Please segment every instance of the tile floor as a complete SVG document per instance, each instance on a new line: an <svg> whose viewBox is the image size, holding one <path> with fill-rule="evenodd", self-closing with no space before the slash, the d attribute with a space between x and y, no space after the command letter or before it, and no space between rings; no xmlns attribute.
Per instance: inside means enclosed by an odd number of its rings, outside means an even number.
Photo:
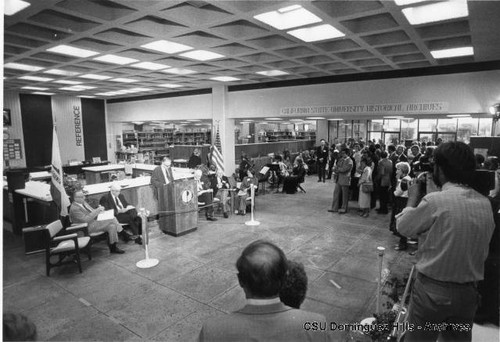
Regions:
<svg viewBox="0 0 500 342"><path fill-rule="evenodd" d="M4 230L3 281L3 309L25 313L38 327L39 341L195 341L203 322L208 317L226 314L243 306L245 301L243 292L237 282L234 263L244 247L256 239L269 239L282 248L290 259L300 261L305 265L309 280L309 289L302 309L323 313L331 322L358 322L374 313L379 261L376 248L383 245L386 249L382 268L390 270L391 274L402 274L409 271L413 257L404 252L395 252L392 247L398 241L388 230L389 215L378 215L373 211L368 219L357 216L355 202L351 202L351 211L344 215L326 212L330 206L333 187L332 183L317 183L316 177L309 176L304 187L308 192L291 195L269 192L258 196L255 218L262 224L253 227L244 225L251 218L233 215L227 219L220 217L217 222L207 222L201 214L197 231L177 238L163 234L155 223L150 223L150 257L160 259L159 265L150 269L138 269L135 264L144 258L144 250L134 243L120 245L127 253L123 255L110 255L103 241L93 246L93 259L89 261L83 258L83 273L79 274L74 265L52 269L50 278L45 276L44 254L25 256L22 239ZM367 340L360 336L339 332L334 336L340 341ZM340 285L340 289L331 284L331 280Z"/></svg>

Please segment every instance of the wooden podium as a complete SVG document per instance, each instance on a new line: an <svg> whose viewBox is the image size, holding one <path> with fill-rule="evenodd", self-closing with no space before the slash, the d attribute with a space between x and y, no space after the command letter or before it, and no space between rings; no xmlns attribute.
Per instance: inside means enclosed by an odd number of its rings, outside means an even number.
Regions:
<svg viewBox="0 0 500 342"><path fill-rule="evenodd" d="M158 194L159 227L164 233L175 236L180 236L196 230L198 221L198 209L196 181L193 179L179 179L165 185L159 189Z"/></svg>

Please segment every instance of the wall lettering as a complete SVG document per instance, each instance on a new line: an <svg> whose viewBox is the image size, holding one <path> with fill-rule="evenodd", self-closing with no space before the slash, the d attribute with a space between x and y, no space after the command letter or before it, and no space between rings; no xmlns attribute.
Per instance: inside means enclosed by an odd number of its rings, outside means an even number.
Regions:
<svg viewBox="0 0 500 342"><path fill-rule="evenodd" d="M82 131L81 114L80 107L78 106L73 106L74 123L75 131L76 142L76 146L82 146Z"/></svg>

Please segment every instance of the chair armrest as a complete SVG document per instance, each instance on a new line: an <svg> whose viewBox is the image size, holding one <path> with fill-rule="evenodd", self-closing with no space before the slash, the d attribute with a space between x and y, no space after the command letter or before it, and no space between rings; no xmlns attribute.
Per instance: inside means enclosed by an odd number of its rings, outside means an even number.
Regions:
<svg viewBox="0 0 500 342"><path fill-rule="evenodd" d="M89 235L88 228L88 224L86 223L82 223L78 224L74 224L71 226L66 228L66 231L69 232L79 231L83 231L84 235L88 236Z"/></svg>
<svg viewBox="0 0 500 342"><path fill-rule="evenodd" d="M52 239L52 241L56 242L57 241L69 240L70 239L77 238L77 234L76 233L72 233L67 235L57 236Z"/></svg>

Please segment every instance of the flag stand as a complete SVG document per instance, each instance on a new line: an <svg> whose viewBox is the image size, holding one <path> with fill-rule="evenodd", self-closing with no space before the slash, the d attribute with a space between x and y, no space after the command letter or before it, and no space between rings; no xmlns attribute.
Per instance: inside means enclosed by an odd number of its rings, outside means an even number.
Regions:
<svg viewBox="0 0 500 342"><path fill-rule="evenodd" d="M254 210L255 192L255 185L252 184L251 189L251 220L245 222L245 225L250 226L256 226L260 225L260 222L255 220L254 219Z"/></svg>
<svg viewBox="0 0 500 342"><path fill-rule="evenodd" d="M148 249L149 239L147 224L147 213L145 209L141 207L139 214L142 220L142 228L143 240L145 251L145 259L141 260L136 263L137 268L151 268L157 265L158 265L159 261L160 260L156 259L149 258L149 253Z"/></svg>

